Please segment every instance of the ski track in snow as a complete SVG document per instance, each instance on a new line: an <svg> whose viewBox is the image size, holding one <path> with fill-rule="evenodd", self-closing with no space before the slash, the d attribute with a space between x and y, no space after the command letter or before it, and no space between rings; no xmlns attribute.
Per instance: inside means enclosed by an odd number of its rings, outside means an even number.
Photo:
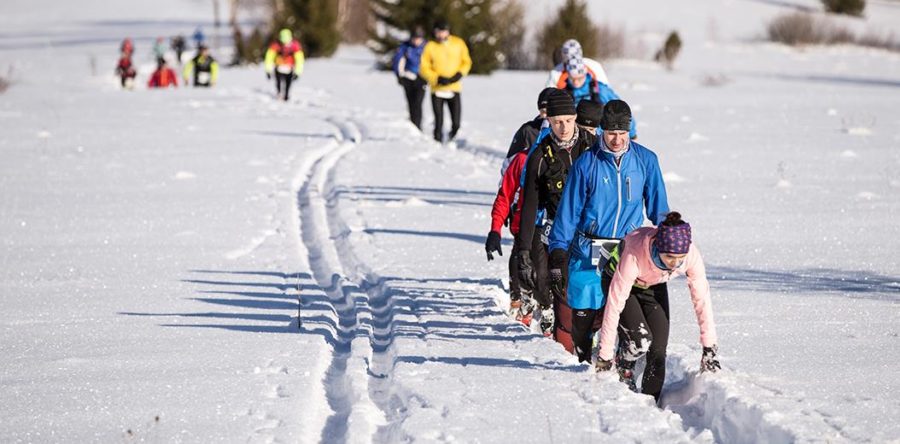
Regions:
<svg viewBox="0 0 900 444"><path fill-rule="evenodd" d="M390 399L390 377L393 360L390 351L392 340L392 301L383 286L375 284L362 270L362 264L355 259L348 243L340 240L345 229L336 218L336 206L332 204L330 194L333 169L342 157L357 147L363 140L359 124L352 119L332 117L329 122L337 128L340 139L337 147L318 158L310 169L308 179L298 192L302 238L308 252L315 280L325 291L337 315L337 328L333 355L324 380L326 394L332 413L326 420L320 435L321 442L351 442L355 443L380 442L376 437L380 427L387 425L392 418L390 412L402 410L397 397Z"/></svg>
<svg viewBox="0 0 900 444"><path fill-rule="evenodd" d="M413 305L412 296L401 291L402 284L389 286L356 257L350 234L360 229L343 220L340 213L340 189L334 185L334 175L341 158L365 144L365 126L352 116L337 114L326 119L335 127L336 144L327 144L308 159L298 175L305 180L296 187L300 234L315 281L324 291L335 314L334 349L323 380L324 390L330 410L328 415L310 421L321 423L320 441L363 443L408 440L401 427L411 401L415 402L415 395L394 383L392 374L398 360L394 348L394 312ZM698 369L684 362L697 351L673 350L667 362L668 376L662 406L678 415L682 421L673 421L673 427L681 426L694 440L722 442L791 442L822 439L837 441L846 440L839 427L816 411L774 411L767 401L784 395L756 385L749 375L729 375L727 369L719 375L700 375ZM587 407L602 408L616 402L628 404L630 410L657 409L642 397L608 398L589 387L576 388ZM502 152L462 140L455 155L502 158ZM792 430L781 424L796 425L796 416L806 416L803 430ZM487 295L502 311L503 298ZM301 293L300 327L303 331L303 297ZM601 411L599 429L608 431ZM419 333L424 338L430 331L424 326ZM281 396L276 385L270 396ZM794 421L778 421L786 416L794 416ZM495 284L499 290L502 286L499 278ZM547 348L557 345L547 340Z"/></svg>

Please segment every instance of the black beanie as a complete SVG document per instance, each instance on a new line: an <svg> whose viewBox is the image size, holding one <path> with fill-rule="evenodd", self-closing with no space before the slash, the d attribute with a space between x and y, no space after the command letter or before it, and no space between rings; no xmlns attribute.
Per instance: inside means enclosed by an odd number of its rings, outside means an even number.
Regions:
<svg viewBox="0 0 900 444"><path fill-rule="evenodd" d="M583 126L588 127L595 128L599 127L602 115L603 106L599 103L594 101L585 99L580 102L576 108L577 114L576 123Z"/></svg>
<svg viewBox="0 0 900 444"><path fill-rule="evenodd" d="M554 87L547 87L540 92L538 97L537 106L539 110L547 108L548 104L547 95L552 91L558 89Z"/></svg>
<svg viewBox="0 0 900 444"><path fill-rule="evenodd" d="M573 98L567 91L555 88L546 94L547 106L547 116L550 117L562 115L576 115L576 112Z"/></svg>
<svg viewBox="0 0 900 444"><path fill-rule="evenodd" d="M629 105L624 101L616 99L608 102L603 108L602 117L600 121L600 126L603 130L610 131L630 131L631 117L631 111Z"/></svg>

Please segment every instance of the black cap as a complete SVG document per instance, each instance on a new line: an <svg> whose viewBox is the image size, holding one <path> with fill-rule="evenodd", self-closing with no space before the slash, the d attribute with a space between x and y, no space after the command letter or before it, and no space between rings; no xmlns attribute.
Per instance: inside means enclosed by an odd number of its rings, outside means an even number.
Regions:
<svg viewBox="0 0 900 444"><path fill-rule="evenodd" d="M558 89L554 87L547 87L540 92L538 97L537 106L539 110L547 108L548 103L547 100L547 95L553 90Z"/></svg>
<svg viewBox="0 0 900 444"><path fill-rule="evenodd" d="M576 108L577 114L576 123L583 126L588 127L595 128L599 127L602 116L603 105L594 101L585 99L580 102Z"/></svg>
<svg viewBox="0 0 900 444"><path fill-rule="evenodd" d="M547 116L550 117L562 115L576 115L574 101L571 95L565 90L554 88L553 91L548 92L546 96L547 102Z"/></svg>
<svg viewBox="0 0 900 444"><path fill-rule="evenodd" d="M434 30L441 30L446 31L450 29L450 27L447 21L440 19L442 20L437 20L434 25Z"/></svg>
<svg viewBox="0 0 900 444"><path fill-rule="evenodd" d="M424 29L420 26L416 26L410 31L411 38L424 38L426 37L426 33Z"/></svg>
<svg viewBox="0 0 900 444"><path fill-rule="evenodd" d="M603 130L610 131L630 131L631 117L631 111L629 105L624 101L616 99L608 102L603 108L602 117L600 121L600 126Z"/></svg>

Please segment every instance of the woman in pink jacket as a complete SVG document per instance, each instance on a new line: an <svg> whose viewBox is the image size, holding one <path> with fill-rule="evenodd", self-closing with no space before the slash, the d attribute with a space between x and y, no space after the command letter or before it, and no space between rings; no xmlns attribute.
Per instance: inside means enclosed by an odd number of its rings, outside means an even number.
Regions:
<svg viewBox="0 0 900 444"><path fill-rule="evenodd" d="M644 227L635 230L625 237L605 268L602 283L607 298L596 365L598 372L612 369L617 329L619 337L619 350L616 356L616 364L621 379L635 390L633 369L636 360L646 354L647 362L642 383L642 392L653 396L658 402L665 377L666 348L669 334L669 307L666 286L656 285L685 274L700 329L700 341L703 347L701 370L714 372L721 368L716 356L717 338L705 268L700 252L691 241L691 226L676 212L670 212L658 227Z"/></svg>

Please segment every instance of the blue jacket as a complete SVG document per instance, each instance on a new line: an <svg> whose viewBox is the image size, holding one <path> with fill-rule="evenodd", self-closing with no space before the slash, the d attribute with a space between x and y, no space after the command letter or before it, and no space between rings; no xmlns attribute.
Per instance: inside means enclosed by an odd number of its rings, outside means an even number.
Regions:
<svg viewBox="0 0 900 444"><path fill-rule="evenodd" d="M549 239L549 250L562 249L569 251L567 302L574 309L601 309L606 302L601 283L601 271L591 263L591 237L620 238L643 225L645 207L647 216L654 225L658 225L669 211L666 192L657 157L652 151L633 141L617 167L613 155L602 151L602 138L590 150L578 158L568 175Z"/></svg>
<svg viewBox="0 0 900 444"><path fill-rule="evenodd" d="M416 46L409 41L402 43L394 55L392 61L392 69L396 75L400 76L399 69L399 63L401 59L405 59L405 70L414 73L418 74L421 57L427 40L423 39L422 45Z"/></svg>
<svg viewBox="0 0 900 444"><path fill-rule="evenodd" d="M661 222L669 211L665 187L656 154L632 140L629 149L622 157L620 166L616 166L613 155L602 151L602 139L576 161L568 175L550 237L549 251L560 248L584 256L590 256L590 241L586 246L577 244L569 246L579 233L595 237L622 238L633 230L643 225L645 207L649 219L655 225Z"/></svg>

